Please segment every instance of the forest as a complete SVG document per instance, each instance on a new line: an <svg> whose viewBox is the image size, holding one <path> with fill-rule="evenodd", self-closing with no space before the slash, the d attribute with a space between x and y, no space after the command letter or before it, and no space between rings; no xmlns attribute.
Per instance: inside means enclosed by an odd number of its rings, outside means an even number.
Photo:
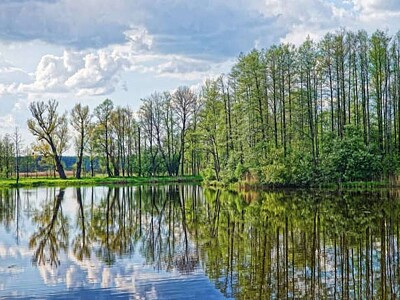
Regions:
<svg viewBox="0 0 400 300"><path fill-rule="evenodd" d="M243 181L275 185L307 186L322 183L336 183L356 181L379 181L395 177L399 174L400 150L400 32L392 36L380 29L369 35L364 29L357 32L342 29L328 34L318 41L307 38L301 45L281 44L239 55L229 74L223 74L217 78L207 80L198 92L186 87L179 87L173 92L164 91L156 92L141 100L141 107L135 112L129 107L115 106L112 100L106 99L91 111L88 106L77 103L70 112L59 112L57 100L31 102L29 109L33 116L27 123L29 130L38 139L36 144L24 150L18 129L0 138L0 177L16 176L22 168L26 170L45 165L56 172L60 178L66 178L65 164L62 158L67 149L75 149L76 161L73 167L75 178L105 174L110 177L127 176L168 176L201 175L204 180L228 183Z"/></svg>

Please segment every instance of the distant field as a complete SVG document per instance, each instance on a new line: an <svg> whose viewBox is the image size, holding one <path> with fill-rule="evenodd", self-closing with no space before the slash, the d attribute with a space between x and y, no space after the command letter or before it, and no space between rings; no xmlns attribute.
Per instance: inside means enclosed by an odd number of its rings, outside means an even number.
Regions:
<svg viewBox="0 0 400 300"><path fill-rule="evenodd" d="M53 172L31 172L25 173L27 172L21 172L20 175L21 178L58 178L58 173L55 174L55 177ZM67 177L73 177L75 176L75 172L73 171L65 171ZM82 175L86 177L90 175L83 174Z"/></svg>

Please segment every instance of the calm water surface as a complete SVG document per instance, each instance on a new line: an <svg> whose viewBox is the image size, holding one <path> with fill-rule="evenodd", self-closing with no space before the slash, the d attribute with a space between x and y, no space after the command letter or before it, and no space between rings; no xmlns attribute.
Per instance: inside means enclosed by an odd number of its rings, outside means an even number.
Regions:
<svg viewBox="0 0 400 300"><path fill-rule="evenodd" d="M0 190L0 298L103 299L113 298L132 299L387 299L400 298L399 232L400 208L400 191L350 192L247 192L235 193L192 186L173 185L169 186L53 188Z"/></svg>

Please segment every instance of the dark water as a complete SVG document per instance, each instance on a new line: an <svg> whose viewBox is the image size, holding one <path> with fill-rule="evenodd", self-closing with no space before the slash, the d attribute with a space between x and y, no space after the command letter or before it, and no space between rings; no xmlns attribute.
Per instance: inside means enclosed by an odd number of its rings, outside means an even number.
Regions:
<svg viewBox="0 0 400 300"><path fill-rule="evenodd" d="M395 299L400 298L400 284L399 245L400 195L399 191L351 192L276 192L262 193L252 192L234 193L191 186L174 186L112 187L23 189L17 190L0 190L0 298L103 299L115 298L130 299Z"/></svg>

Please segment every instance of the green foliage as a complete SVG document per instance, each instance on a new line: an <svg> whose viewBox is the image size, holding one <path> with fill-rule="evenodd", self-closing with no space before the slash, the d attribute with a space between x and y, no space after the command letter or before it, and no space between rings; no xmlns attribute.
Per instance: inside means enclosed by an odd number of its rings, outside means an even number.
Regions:
<svg viewBox="0 0 400 300"><path fill-rule="evenodd" d="M205 179L203 180L210 181L216 180L215 173L213 169L211 168L204 168L200 173L200 175Z"/></svg>
<svg viewBox="0 0 400 300"><path fill-rule="evenodd" d="M234 155L230 155L226 163L224 168L222 169L220 174L223 182L227 184L228 183L233 183L239 181L246 173L249 169L244 166L240 161L240 158Z"/></svg>
<svg viewBox="0 0 400 300"><path fill-rule="evenodd" d="M287 173L286 162L281 149L271 149L268 154L266 159L262 162L263 167L261 168L262 174L261 172L262 179L265 183L270 184L282 184L287 182Z"/></svg>
<svg viewBox="0 0 400 300"><path fill-rule="evenodd" d="M317 172L314 167L311 154L298 151L292 151L287 158L287 164L288 182L293 185L307 186L314 182L315 176Z"/></svg>
<svg viewBox="0 0 400 300"><path fill-rule="evenodd" d="M360 129L352 125L349 125L345 127L344 137L342 138L329 136L323 141L321 149L320 166L321 180L324 182L330 182L334 181L339 182L369 180L373 180L379 175L382 168L380 156L375 153L371 148L366 146L364 143Z"/></svg>

